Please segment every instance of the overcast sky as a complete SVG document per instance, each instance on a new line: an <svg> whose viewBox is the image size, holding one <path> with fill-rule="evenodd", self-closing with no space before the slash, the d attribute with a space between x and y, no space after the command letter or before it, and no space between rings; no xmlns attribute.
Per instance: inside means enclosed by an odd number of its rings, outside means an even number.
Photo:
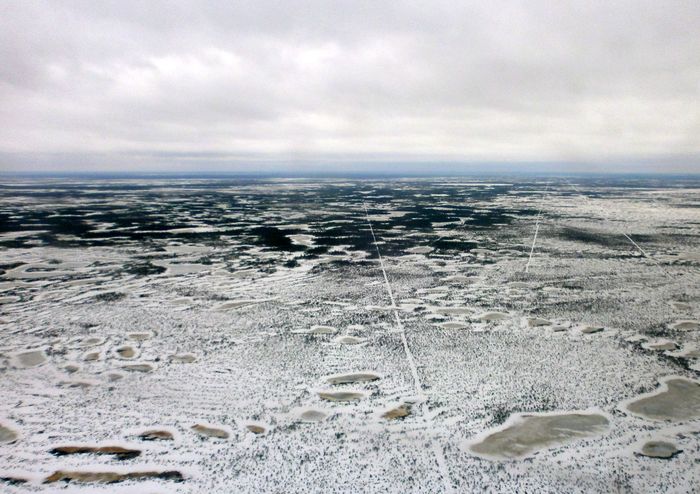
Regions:
<svg viewBox="0 0 700 494"><path fill-rule="evenodd" d="M489 163L507 167L514 163L543 163L557 170L700 171L700 1L614 1L440 2L358 1L338 2L250 1L60 1L4 0L0 2L0 169L7 171L187 171L294 169L362 170L393 166L448 163L447 168Z"/></svg>

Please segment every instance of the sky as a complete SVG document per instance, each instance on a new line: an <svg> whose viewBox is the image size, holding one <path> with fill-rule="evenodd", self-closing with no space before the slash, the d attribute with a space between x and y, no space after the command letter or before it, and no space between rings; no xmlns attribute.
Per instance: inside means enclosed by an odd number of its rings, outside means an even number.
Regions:
<svg viewBox="0 0 700 494"><path fill-rule="evenodd" d="M62 1L4 0L0 3L0 172L126 172L387 171L524 170L700 173L700 1L437 1L193 1Z"/></svg>

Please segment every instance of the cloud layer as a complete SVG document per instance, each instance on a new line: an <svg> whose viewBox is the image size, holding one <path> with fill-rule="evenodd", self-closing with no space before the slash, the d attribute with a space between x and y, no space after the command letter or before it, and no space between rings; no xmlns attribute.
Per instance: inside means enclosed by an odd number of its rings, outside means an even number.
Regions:
<svg viewBox="0 0 700 494"><path fill-rule="evenodd" d="M536 2L253 1L249 2L114 1L7 1L0 3L0 167L7 169L69 169L99 171L104 169L207 170L254 168L257 163L306 166L321 162L344 168L354 163L429 162L539 162L642 163L675 171L700 171L700 1Z"/></svg>

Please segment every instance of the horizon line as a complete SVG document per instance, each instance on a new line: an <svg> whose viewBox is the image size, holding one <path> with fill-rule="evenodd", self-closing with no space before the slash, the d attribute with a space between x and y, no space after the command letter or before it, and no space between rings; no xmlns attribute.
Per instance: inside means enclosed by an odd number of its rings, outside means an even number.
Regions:
<svg viewBox="0 0 700 494"><path fill-rule="evenodd" d="M268 172L258 171L179 171L175 172L101 171L90 172L86 171L0 171L1 178L134 178L168 178L172 179L183 178L295 178L299 179L340 178L441 178L525 176L532 177L649 177L700 178L700 172L660 171L617 171L613 172L599 171L590 172L572 171L549 171L537 170L529 171L520 169L508 171L490 171L478 170L449 173L406 172L366 171L351 172L346 170L337 172L321 171L316 172L308 171L303 172L273 171Z"/></svg>

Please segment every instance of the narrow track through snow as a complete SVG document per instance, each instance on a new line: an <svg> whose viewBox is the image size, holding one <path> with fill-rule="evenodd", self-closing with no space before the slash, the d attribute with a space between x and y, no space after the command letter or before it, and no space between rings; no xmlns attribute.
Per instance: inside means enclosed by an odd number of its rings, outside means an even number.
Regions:
<svg viewBox="0 0 700 494"><path fill-rule="evenodd" d="M628 234L623 231L618 230L621 236L625 237L642 255L645 258L662 268L662 272L664 276L672 280L675 278L669 271L669 266L663 263L648 253ZM584 193L581 189L565 177L561 177L563 181L564 181L586 201L586 203L591 205L599 211L603 219L606 223L610 223L610 219L609 216L601 206L594 204L590 197ZM688 272L696 275L700 275L700 270L689 267ZM652 201L657 208L659 207L658 202L652 197ZM527 272L531 260L529 260L525 271ZM537 237L538 226L536 226L535 240ZM530 259L532 256L532 250L531 248ZM539 212L538 214L538 224L539 222ZM533 241L533 250L534 248L534 239Z"/></svg>
<svg viewBox="0 0 700 494"><path fill-rule="evenodd" d="M366 218L377 254L384 280L386 289L391 302L391 307L394 315L401 339L408 364L413 378L415 391L421 399L421 408L422 416L425 420L429 420L430 415L428 413L427 403L423 396L423 387L417 369L414 358L407 341L405 329L400 317L393 292L386 271L383 259L369 215L367 205L363 204L365 211ZM437 443L433 440L432 449L439 469L443 484L444 490L447 494L453 492L445 457L443 451L438 447Z"/></svg>
<svg viewBox="0 0 700 494"><path fill-rule="evenodd" d="M531 248L529 255L528 261L525 268L525 272L528 273L529 269L532 259L537 239L538 235L540 222L541 218L541 214L543 210L544 204L544 199L549 187L549 183L548 183L543 193L542 202L539 209L536 220L535 231Z"/></svg>
<svg viewBox="0 0 700 494"><path fill-rule="evenodd" d="M644 257L652 261L658 265L662 264L657 260L651 256L643 249L625 232L621 232L621 235L625 237ZM592 204L592 203L589 197L575 185L567 179L563 177L564 181L573 189L579 194L583 197L587 204ZM597 206L593 206L600 210L603 217L606 222L610 222L607 214L603 213L603 209Z"/></svg>
<svg viewBox="0 0 700 494"><path fill-rule="evenodd" d="M364 207L371 234L377 253L387 292L391 301L391 305L399 331L407 360L413 378L415 391L418 395L422 395L423 390L422 387L413 355L408 345L405 333L405 329L401 320L390 283L387 276L383 260L369 216L366 204Z"/></svg>

